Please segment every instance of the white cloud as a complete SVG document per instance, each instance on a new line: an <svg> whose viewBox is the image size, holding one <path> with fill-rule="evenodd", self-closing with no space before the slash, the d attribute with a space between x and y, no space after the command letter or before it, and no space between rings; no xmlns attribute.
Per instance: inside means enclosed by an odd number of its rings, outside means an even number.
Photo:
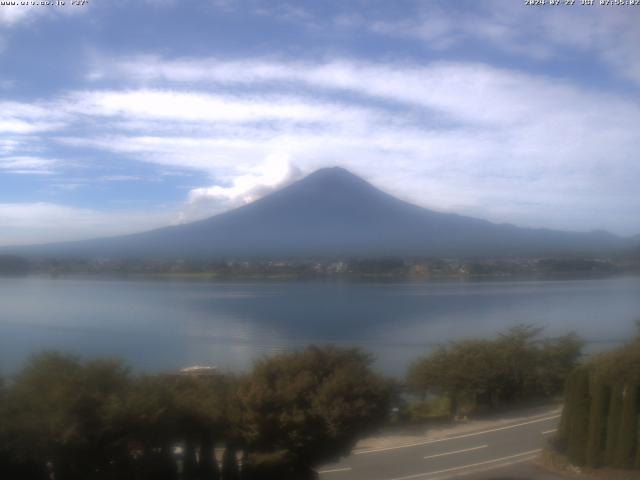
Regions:
<svg viewBox="0 0 640 480"><path fill-rule="evenodd" d="M144 177L133 175L125 175L119 174L121 175L103 175L96 178L96 180L108 182L126 182L142 180Z"/></svg>
<svg viewBox="0 0 640 480"><path fill-rule="evenodd" d="M0 154L10 154L15 151L19 147L20 143L18 140L5 138L0 138Z"/></svg>
<svg viewBox="0 0 640 480"><path fill-rule="evenodd" d="M213 59L166 61L156 57L143 57L108 65L113 74L142 82L165 81L176 83L263 85L277 83L288 85L301 84L313 89L342 90L379 99L401 102L407 105L429 109L431 113L445 115L451 120L484 124L509 124L526 121L541 113L552 113L562 105L579 108L584 101L596 110L587 113L599 116L637 111L638 107L622 98L582 89L568 82L547 77L491 67L485 64L440 62L425 66L406 64L375 64L347 61L335 61L324 63L278 62L257 60L224 62Z"/></svg>
<svg viewBox="0 0 640 480"><path fill-rule="evenodd" d="M241 97L232 95L209 94L204 92L142 89L125 91L90 91L72 95L59 101L61 109L67 112L96 116L119 116L129 120L142 119L168 120L174 122L258 122L268 120L281 120L301 122L321 121L329 117L334 118L349 112L354 118L357 113L354 109L345 111L337 105L292 97L263 95L259 96L246 95Z"/></svg>
<svg viewBox="0 0 640 480"><path fill-rule="evenodd" d="M603 7L599 6L574 8L526 8L520 3L495 0L477 4L466 10L436 3L425 4L414 17L397 21L379 20L361 23L372 31L382 34L420 39L431 49L440 50L472 44L481 45L496 51L536 60L560 59L573 59L577 53L595 58L622 77L631 80L640 86L640 57L637 53L637 46L640 41L640 31L636 14L633 7Z"/></svg>
<svg viewBox="0 0 640 480"><path fill-rule="evenodd" d="M2 171L15 174L51 174L59 162L53 159L29 156L9 156L7 157L0 157L0 172Z"/></svg>
<svg viewBox="0 0 640 480"><path fill-rule="evenodd" d="M265 162L257 167L226 179L225 185L218 184L208 187L203 187L191 189L188 194L187 202L177 218L176 223L181 223L209 216L214 214L250 203L280 188L297 179L301 176L301 171L290 162L288 155L275 153L267 157Z"/></svg>
<svg viewBox="0 0 640 480"><path fill-rule="evenodd" d="M618 213L638 204L637 188L629 179L640 176L640 166L634 160L640 141L633 129L618 126L638 124L640 107L624 96L583 88L566 81L476 63L374 64L345 60L315 64L257 59L228 63L212 59L164 60L155 56L104 63L110 73L132 86L125 90L90 90L67 94L33 106L34 112L14 104L11 118L39 122L38 111L56 111L64 125L99 125L95 129L75 135L73 128L61 127L56 140L67 148L96 148L130 159L169 167L198 170L210 174L211 184L192 191L182 210L183 219L198 218L242 203L273 183L264 172L271 169L268 159L282 156L306 173L320 166L341 164L369 178L377 185L415 203L440 209L530 225L581 229L606 228L629 233L640 231L640 225L616 215L578 215L576 209L595 211L605 204Z"/></svg>
<svg viewBox="0 0 640 480"><path fill-rule="evenodd" d="M47 9L43 8L38 8L18 4L21 2L15 2L19 5L5 5L0 8L0 25L11 26L29 19L36 15L37 15L42 11Z"/></svg>
<svg viewBox="0 0 640 480"><path fill-rule="evenodd" d="M38 20L55 18L61 15L69 16L82 14L88 10L90 2L83 6L75 5L69 0L63 5L52 5L47 6L39 5L33 5L32 0L15 0L15 5L0 5L0 42L0 56L8 49L10 42L10 30L14 30L31 24ZM8 88L12 86L14 82L10 81L9 83L0 81L0 88ZM50 0L52 4L56 0Z"/></svg>
<svg viewBox="0 0 640 480"><path fill-rule="evenodd" d="M640 108L626 98L581 88L569 83L546 77L490 67L482 64L438 63L426 67L407 65L374 65L347 61L312 64L255 61L235 62L220 62L213 60L165 61L147 58L136 61L124 61L114 69L135 79L142 72L145 81L164 80L175 83L186 82L198 82L201 86L224 82L257 86L267 82L298 83L313 89L337 89L369 96L373 98L401 102L406 106L396 112L387 112L383 120L370 114L365 128L380 122L393 126L404 122L416 123L405 107L416 108L428 115L431 122L441 132L454 132L461 127L472 127L490 129L495 132L512 130L516 137L509 137L512 141L522 136L519 132L535 130L537 135L562 136L566 147L579 147L578 136L589 136L594 124L600 123L602 135L619 131L611 122L633 122L640 114ZM347 113L350 108L360 108L346 102L341 113ZM234 138L245 138L246 130ZM543 141L539 148L546 148ZM322 110L323 116L330 112Z"/></svg>
<svg viewBox="0 0 640 480"><path fill-rule="evenodd" d="M0 133L13 134L27 134L50 131L61 128L65 125L65 116L58 110L46 104L36 104L16 102L0 101Z"/></svg>
<svg viewBox="0 0 640 480"><path fill-rule="evenodd" d="M19 119L2 119L0 122L0 133L8 133L25 134L37 132L51 130L55 128L50 124L29 122Z"/></svg>

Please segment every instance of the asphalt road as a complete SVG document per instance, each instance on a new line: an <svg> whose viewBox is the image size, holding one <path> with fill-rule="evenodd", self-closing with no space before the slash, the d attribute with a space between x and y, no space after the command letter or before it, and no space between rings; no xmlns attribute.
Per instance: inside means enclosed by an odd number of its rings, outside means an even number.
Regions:
<svg viewBox="0 0 640 480"><path fill-rule="evenodd" d="M554 433L559 419L557 411L521 419L516 422L484 430L406 445L359 451L337 463L323 466L319 471L321 480L438 480L451 479L463 476L468 479L474 478L521 478L540 480L556 478L550 475L533 472L534 468L527 464L539 454L550 435Z"/></svg>

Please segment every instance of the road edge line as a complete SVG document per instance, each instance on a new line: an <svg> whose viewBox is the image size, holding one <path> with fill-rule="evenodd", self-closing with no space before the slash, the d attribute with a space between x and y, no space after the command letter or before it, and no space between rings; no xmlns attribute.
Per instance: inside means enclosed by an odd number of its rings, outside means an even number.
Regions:
<svg viewBox="0 0 640 480"><path fill-rule="evenodd" d="M359 455L400 449L426 445L464 438L467 438L495 432L519 427L550 420L560 418L561 414L528 421L517 424L500 427L497 428L464 434L438 439L394 446L353 452L353 455Z"/></svg>
<svg viewBox="0 0 640 480"><path fill-rule="evenodd" d="M519 463L535 458L536 455L542 451L542 448L520 453L496 459L479 462L472 464L445 469L431 472L427 472L392 478L387 480L407 480L425 477L432 477L436 475L458 471L462 470L471 469L469 472L463 472L462 474L466 474L477 473L475 472L498 468L512 464ZM473 470L474 467L493 464L494 463L498 463L491 468L486 468L478 470ZM504 462L505 460L509 460L518 457L526 457L513 462ZM450 478L452 477L450 476L432 478L429 480L436 480ZM462 473L455 473L459 476Z"/></svg>

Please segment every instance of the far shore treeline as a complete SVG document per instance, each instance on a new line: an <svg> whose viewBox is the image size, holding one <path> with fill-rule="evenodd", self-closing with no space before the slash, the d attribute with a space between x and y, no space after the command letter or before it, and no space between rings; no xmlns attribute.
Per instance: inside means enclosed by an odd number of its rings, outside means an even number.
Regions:
<svg viewBox="0 0 640 480"><path fill-rule="evenodd" d="M566 377L578 362L582 343L573 335L555 338L543 338L539 329L520 325L491 340L464 341L445 346L411 365L405 383L384 378L371 369L371 357L356 349L310 346L303 350L277 354L257 361L250 372L239 375L204 369L149 375L135 375L119 360L105 359L83 360L58 352L46 352L32 357L20 372L2 382L0 389L0 478L27 480L116 480L185 480L316 479L315 467L348 454L359 438L386 425L420 421L437 416L451 418L532 399L550 399L560 394Z"/></svg>
<svg viewBox="0 0 640 480"><path fill-rule="evenodd" d="M0 254L0 275L46 274L51 275L131 275L196 278L203 279L270 278L284 279L317 278L378 278L409 279L489 277L529 277L534 276L640 274L640 249L608 256L572 255L529 257L404 257L394 256L360 257L351 256L341 257L243 258L191 258L159 259L125 258L28 257Z"/></svg>

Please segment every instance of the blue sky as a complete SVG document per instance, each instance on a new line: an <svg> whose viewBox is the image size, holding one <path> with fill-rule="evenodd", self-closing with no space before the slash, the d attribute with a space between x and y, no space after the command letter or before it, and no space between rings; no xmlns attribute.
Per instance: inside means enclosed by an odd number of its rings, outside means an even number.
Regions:
<svg viewBox="0 0 640 480"><path fill-rule="evenodd" d="M253 200L317 168L329 165L342 165L396 196L426 207L526 226L583 230L606 229L622 235L640 234L640 6L526 6L521 1L380 1L92 0L80 7L67 0L65 6L0 5L0 244L31 243L119 234L203 218Z"/></svg>

